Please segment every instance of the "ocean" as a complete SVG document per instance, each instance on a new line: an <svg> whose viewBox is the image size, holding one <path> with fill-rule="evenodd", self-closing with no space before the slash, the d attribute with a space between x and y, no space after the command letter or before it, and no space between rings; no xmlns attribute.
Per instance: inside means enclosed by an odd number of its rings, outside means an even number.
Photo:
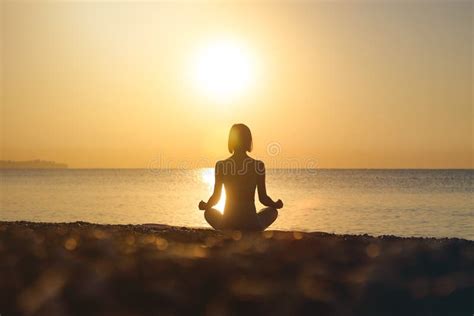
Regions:
<svg viewBox="0 0 474 316"><path fill-rule="evenodd" d="M279 218L269 229L286 230L317 231L330 233L438 237L455 237L474 240L474 217L473 182L474 170L371 170L326 169L298 170L267 170L267 191L273 199L282 199L285 205L279 212ZM19 220L49 222L83 221L99 223L124 224L156 223L180 226L209 227L197 207L199 201L209 198L213 185L213 168L186 170L114 169L14 170L0 170L0 221L15 221ZM224 197L217 207L223 209ZM263 207L257 200L257 209Z"/></svg>

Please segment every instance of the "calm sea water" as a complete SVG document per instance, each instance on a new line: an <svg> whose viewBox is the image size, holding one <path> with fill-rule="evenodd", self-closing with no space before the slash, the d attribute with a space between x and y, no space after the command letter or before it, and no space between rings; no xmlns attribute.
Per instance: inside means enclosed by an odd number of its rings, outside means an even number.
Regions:
<svg viewBox="0 0 474 316"><path fill-rule="evenodd" d="M283 199L285 206L270 229L314 231L357 234L364 233L375 235L389 234L405 236L459 237L474 240L474 229L473 170L269 170L267 177L267 186L270 197ZM213 169L177 170L118 170L0 170L0 220L22 220L55 222L84 221L102 223L159 223L182 226L207 227L202 211L197 210L198 201L207 199L212 191ZM223 199L218 206L223 207Z"/></svg>

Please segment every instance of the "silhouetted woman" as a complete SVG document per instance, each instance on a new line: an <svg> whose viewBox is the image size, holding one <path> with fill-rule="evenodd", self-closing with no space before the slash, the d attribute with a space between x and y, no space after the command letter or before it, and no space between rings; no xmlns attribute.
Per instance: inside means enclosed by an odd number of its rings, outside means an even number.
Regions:
<svg viewBox="0 0 474 316"><path fill-rule="evenodd" d="M229 132L228 149L232 156L222 161L217 162L215 168L215 181L214 192L206 204L203 200L199 204L199 209L205 210L204 216L207 222L214 228L218 230L224 230L229 229L233 230L258 231L264 230L274 222L278 215L277 209L283 208L283 202L279 200L275 202L267 195L265 181L265 167L263 162L253 159L246 154L252 150L252 136L249 128L243 124L234 124ZM225 208L223 214L212 207L218 203L221 196L222 185L224 185L226 196ZM254 200L256 187L258 190L259 201L267 207L257 213Z"/></svg>

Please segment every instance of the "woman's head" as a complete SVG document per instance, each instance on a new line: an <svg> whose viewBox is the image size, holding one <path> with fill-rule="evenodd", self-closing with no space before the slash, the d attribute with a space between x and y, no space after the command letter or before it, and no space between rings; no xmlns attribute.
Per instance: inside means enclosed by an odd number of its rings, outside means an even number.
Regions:
<svg viewBox="0 0 474 316"><path fill-rule="evenodd" d="M250 152L253 146L252 137L250 129L244 124L234 124L231 128L229 135L228 144L228 149L230 153L239 152Z"/></svg>

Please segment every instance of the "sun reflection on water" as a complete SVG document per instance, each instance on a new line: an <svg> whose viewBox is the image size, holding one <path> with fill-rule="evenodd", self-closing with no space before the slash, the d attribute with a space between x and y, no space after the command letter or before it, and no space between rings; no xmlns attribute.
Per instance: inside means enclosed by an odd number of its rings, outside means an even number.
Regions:
<svg viewBox="0 0 474 316"><path fill-rule="evenodd" d="M208 185L209 197L213 192L215 180L214 169L212 168L203 168L201 172L201 178L204 183ZM226 197L225 190L223 187L221 197L219 201L214 207L216 209L222 213L223 213L225 204Z"/></svg>

